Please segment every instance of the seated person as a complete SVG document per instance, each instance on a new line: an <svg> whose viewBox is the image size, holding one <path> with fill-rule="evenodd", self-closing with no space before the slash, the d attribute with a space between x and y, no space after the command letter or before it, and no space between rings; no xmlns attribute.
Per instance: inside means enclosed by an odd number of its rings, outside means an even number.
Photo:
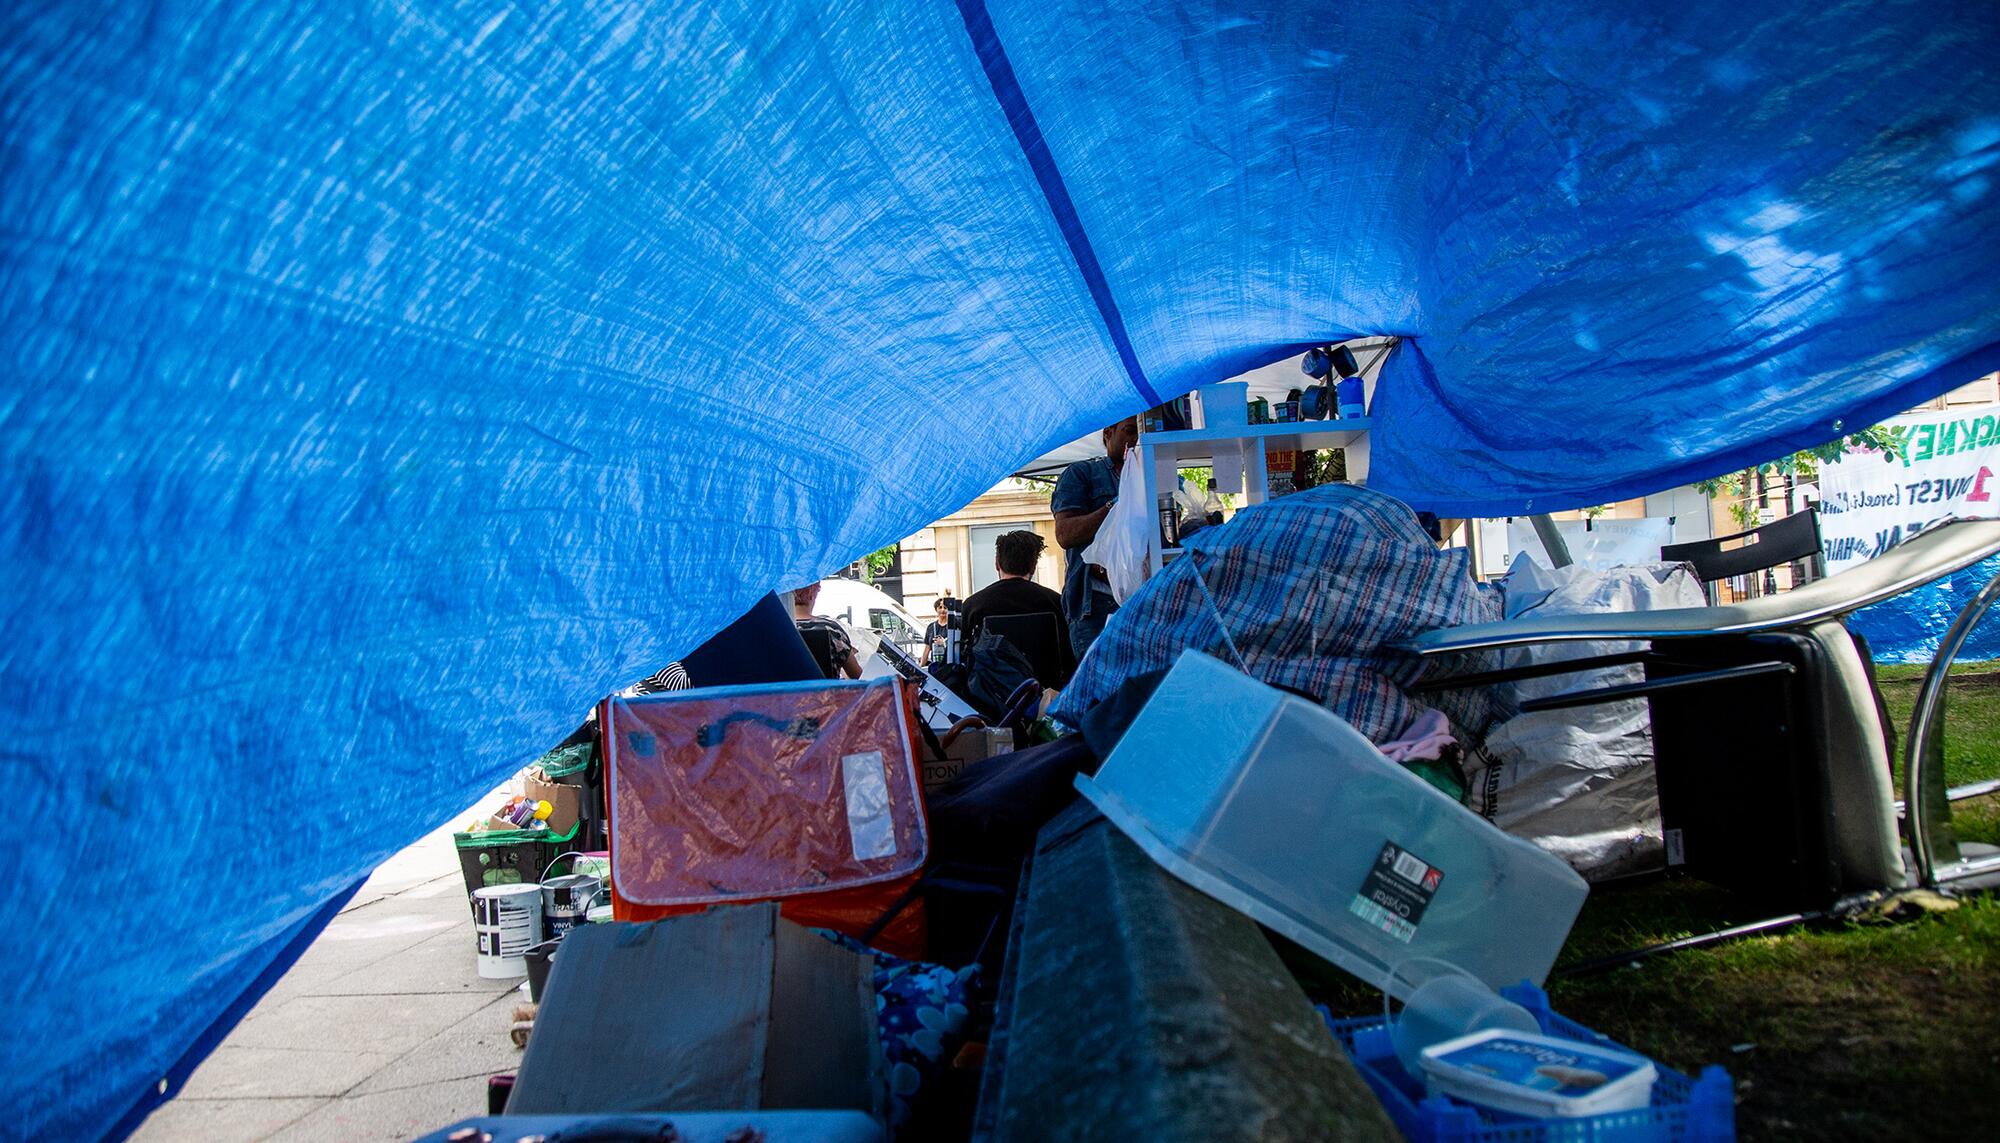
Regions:
<svg viewBox="0 0 2000 1143"><path fill-rule="evenodd" d="M1032 530L1019 530L1002 534L995 542L995 563L1000 579L968 597L962 611L964 629L974 641L983 634L987 619L998 616L1050 615L1049 639L1044 642L1011 638L1033 666L1036 677L1044 687L1057 688L1066 683L1073 665L1070 658L1061 594L1035 583L1031 577L1044 550L1046 541Z"/></svg>
<svg viewBox="0 0 2000 1143"><path fill-rule="evenodd" d="M830 679L845 678L860 679L862 671L852 640L843 626L834 619L815 616L812 610L820 592L820 584L816 581L790 592L794 622L816 660L824 677Z"/></svg>

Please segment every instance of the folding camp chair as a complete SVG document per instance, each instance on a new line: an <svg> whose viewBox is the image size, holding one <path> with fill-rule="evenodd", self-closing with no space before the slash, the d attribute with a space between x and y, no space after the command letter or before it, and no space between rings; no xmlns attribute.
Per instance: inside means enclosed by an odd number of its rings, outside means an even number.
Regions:
<svg viewBox="0 0 2000 1143"><path fill-rule="evenodd" d="M1522 710L1545 710L1640 698L1649 702L1668 861L1704 879L1800 910L1829 908L1847 895L1903 888L1987 883L2000 878L2000 852L1955 842L1940 763L1943 702L1948 665L2000 592L1998 576L1971 599L1945 636L1921 686L1905 748L1905 847L1898 842L1890 762L1892 736L1876 701L1866 663L1841 617L2000 554L2000 519L1938 524L1874 560L1796 590L1720 606L1640 612L1524 618L1427 632L1407 646L1419 655L1437 658L1549 642L1600 640L1644 642L1644 650L1445 678L1419 690L1481 685L1637 663L1646 671L1642 682L1586 689L1525 702Z"/></svg>
<svg viewBox="0 0 2000 1143"><path fill-rule="evenodd" d="M1663 546L1659 553L1663 562L1685 562L1692 565L1712 604L1715 600L1714 582L1766 571L1785 564L1808 561L1815 565L1815 575L1822 548L1817 510L1806 510L1782 518L1754 530L1713 539ZM1764 583L1762 594L1775 593L1775 583Z"/></svg>

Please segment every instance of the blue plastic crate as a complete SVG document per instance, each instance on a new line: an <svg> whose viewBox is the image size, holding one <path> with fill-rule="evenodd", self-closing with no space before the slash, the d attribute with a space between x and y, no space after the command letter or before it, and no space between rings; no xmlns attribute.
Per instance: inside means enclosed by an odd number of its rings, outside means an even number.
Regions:
<svg viewBox="0 0 2000 1143"><path fill-rule="evenodd" d="M1413 1143L1702 1143L1735 1140L1733 1083L1725 1069L1709 1065L1695 1080L1659 1064L1649 1107L1591 1117L1535 1119L1477 1108L1449 1097L1426 1097L1422 1078L1409 1076L1396 1057L1386 1022L1380 1017L1337 1019L1322 1005L1319 1012L1402 1133ZM1614 1040L1552 1011L1545 991L1525 982L1501 990L1502 995L1533 1013L1544 1033L1632 1052Z"/></svg>

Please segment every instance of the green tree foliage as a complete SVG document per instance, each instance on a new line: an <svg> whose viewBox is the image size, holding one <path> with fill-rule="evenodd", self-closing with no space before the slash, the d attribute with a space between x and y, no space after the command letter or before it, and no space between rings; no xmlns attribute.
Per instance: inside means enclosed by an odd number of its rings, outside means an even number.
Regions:
<svg viewBox="0 0 2000 1143"><path fill-rule="evenodd" d="M1751 528L1755 520L1755 509L1750 503L1752 483L1755 473L1791 477L1802 480L1817 480L1822 463L1834 461L1851 451L1876 451L1896 460L1906 458L1908 446L1907 427L1877 425L1856 433L1837 438L1822 445L1796 452L1745 470L1695 482L1694 486L1712 500L1726 494L1733 502L1727 508L1733 520L1742 528Z"/></svg>
<svg viewBox="0 0 2000 1143"><path fill-rule="evenodd" d="M864 557L868 575L871 582L888 571L897 557L899 546L892 544L870 553Z"/></svg>

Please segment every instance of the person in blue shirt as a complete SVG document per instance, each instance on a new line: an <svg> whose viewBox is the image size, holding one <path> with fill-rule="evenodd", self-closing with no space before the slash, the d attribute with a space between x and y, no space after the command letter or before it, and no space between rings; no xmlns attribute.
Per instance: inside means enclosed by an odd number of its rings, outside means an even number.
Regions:
<svg viewBox="0 0 2000 1143"><path fill-rule="evenodd" d="M1108 455L1071 463L1058 478L1051 501L1057 540L1067 557L1063 602L1074 659L1080 661L1117 606L1102 569L1085 563L1081 552L1092 542L1118 493L1118 478L1128 453L1138 442L1137 417L1124 419L1104 429L1101 436Z"/></svg>

